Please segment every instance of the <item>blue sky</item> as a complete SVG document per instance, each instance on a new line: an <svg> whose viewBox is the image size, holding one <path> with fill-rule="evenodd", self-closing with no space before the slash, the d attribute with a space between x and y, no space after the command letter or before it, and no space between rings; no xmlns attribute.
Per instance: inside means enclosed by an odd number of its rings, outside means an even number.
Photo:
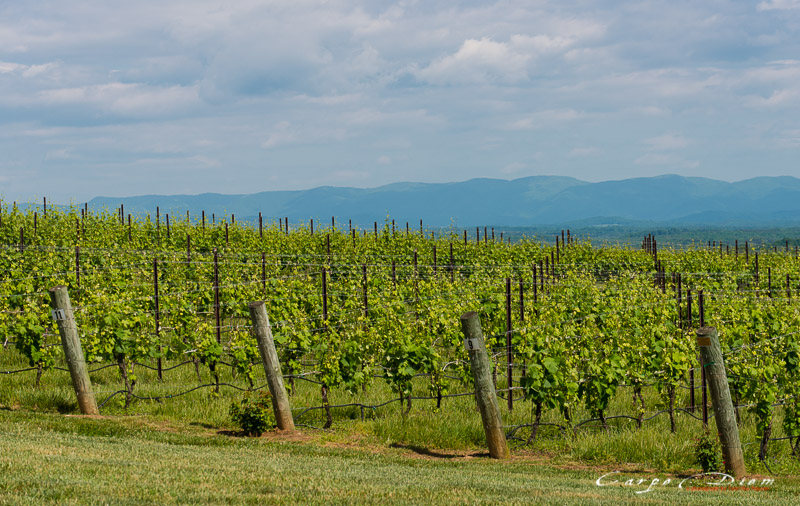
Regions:
<svg viewBox="0 0 800 506"><path fill-rule="evenodd" d="M762 175L800 175L800 0L591 2L537 1L258 1L0 1L0 193L7 200L83 201L92 197L214 192L240 193L330 185L369 187L399 181L444 182L480 177L510 178L556 174L592 181L674 173L734 181Z"/></svg>

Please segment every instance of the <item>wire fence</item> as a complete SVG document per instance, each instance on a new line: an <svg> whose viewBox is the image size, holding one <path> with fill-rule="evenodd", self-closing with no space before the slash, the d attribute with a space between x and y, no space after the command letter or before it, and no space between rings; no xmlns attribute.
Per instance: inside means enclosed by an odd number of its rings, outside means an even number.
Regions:
<svg viewBox="0 0 800 506"><path fill-rule="evenodd" d="M182 310L204 319L221 318L224 322L210 326L219 336L252 331L250 323L235 314L247 300L219 300L220 293L261 293L268 304L309 304L301 316L275 320L272 328L278 332L306 331L314 334L355 329L347 320L363 314L362 329L376 324L376 315L389 310L401 317L417 318L425 304L467 299L479 304L491 299L502 301L511 276L520 289L520 308L529 318L503 330L498 322L485 335L502 385L506 378L519 385L529 365L510 343L515 337L535 333L550 334L550 342L593 341L600 336L553 332L588 321L628 315L635 311L667 306L676 312L671 322L678 328L683 325L686 301L680 299L680 281L669 280L673 295L588 313L571 312L557 292L586 287L583 275L606 284L611 277L659 285L666 296L668 281L648 265L608 268L587 262L522 262L457 265L451 256L441 263L431 259L429 250L420 262L416 251L390 255L359 253L359 262L337 260L336 254L214 253L210 251L187 251L185 259L180 252L91 248L72 249L27 246L34 251L63 253L64 261L77 254L76 268L34 275L7 277L1 280L9 286L39 286L31 290L0 294L0 299L44 298L49 294L40 287L52 282L74 281L76 296L75 312L82 317L93 317L98 310L118 310L126 315L145 316L154 321L154 330L140 335L155 341L178 331L167 322ZM711 273L693 268L679 274L695 289L706 281L727 282L706 295L710 300L753 302L760 304L792 304L800 287L787 276L786 286L773 286L769 275L766 286L758 271L726 270ZM517 434L554 426L561 434L607 427L609 421L641 424L676 414L703 422L698 405L646 412L618 413L561 423L551 422L526 423L505 427L509 440L530 442ZM399 396L377 401L302 406L293 409L294 419L303 422L318 410L358 409L363 417L395 403L444 400L472 396L467 383L461 384L463 392L421 396ZM142 386L104 392L101 408L120 396L139 401L163 402L204 390L226 388L247 392L259 391L266 386L225 381L201 382L198 374L198 383L163 395L144 395ZM794 331L758 339L724 350L725 359L737 359L753 348L776 345L771 356L782 357L792 350L789 344L776 344L799 333ZM442 374L450 367L465 367L464 358L458 358L452 338L443 343L439 337L431 345L443 351L444 366L435 375L456 381L463 378ZM285 364L287 353L311 369L320 368L309 348L280 347ZM316 369L285 374L284 379L322 385ZM270 293L265 289L293 282L312 288L299 294ZM168 301L213 292L219 299L170 307ZM509 386L497 390L500 398L517 402L525 400L523 387ZM460 282L441 284L434 295L415 291L417 283L449 279ZM162 369L136 361L128 365L166 372L199 363L196 357ZM683 377L674 387L694 394L704 387ZM639 388L652 387L633 375L613 386ZM93 290L129 295L113 297L113 301L92 302ZM4 375L33 372L40 376L45 368L41 366L0 371ZM107 257L91 256L121 254L133 256L131 262L107 264ZM153 276L153 264L180 274L173 278ZM566 317L542 321L535 316L553 310L562 310ZM124 281L115 280L113 290L106 290L107 274L125 272ZM571 361L571 366L578 369L597 358L589 354ZM380 297L398 283L404 291L403 297ZM0 311L12 318L26 313L27 307ZM794 400L789 395L770 405L774 409ZM700 376L703 368L696 364L683 373ZM94 367L92 374L121 365L112 363ZM5 337L4 348L18 344L16 335ZM794 441L792 435L767 438L771 441ZM82 331L85 338L99 336L100 330ZM434 384L433 374L415 375ZM666 371L648 371L649 381ZM58 343L46 342L39 349L59 347ZM607 333L601 339L616 339L624 336ZM214 365L234 367L232 362L217 361ZM576 380L580 386L592 379L584 376ZM751 408L753 404L737 404L736 410ZM54 340L54 334L43 334L44 341ZM325 278L331 281L326 292L322 288ZM328 300L338 307L322 309ZM386 371L386 365L376 364L374 369ZM183 353L190 356L198 349L187 349ZM521 300L524 292L528 297L528 306ZM190 279L187 270L200 273ZM385 375L372 375L372 379L386 379ZM16 252L17 246L1 246ZM233 348L227 343L228 359ZM163 307L152 306L159 299ZM52 367L60 373L68 369ZM222 283L217 274L223 270ZM738 377L728 370L731 379Z"/></svg>
<svg viewBox="0 0 800 506"><path fill-rule="evenodd" d="M586 430L608 430L613 420L632 423L640 427L644 424L666 416L679 414L700 422L705 420L698 414L703 406L691 406L675 406L672 411L665 409L647 412L641 409L637 414L615 412L603 417L593 417L577 420L571 423L546 421L532 422L503 426L507 439L521 446L529 445L533 442L531 436L523 437L519 435L521 431L530 430L533 435L541 428L554 427L562 437L574 437L578 432ZM476 394L462 377L443 375L449 379L459 381L465 391L456 393L440 393L436 395L414 395L406 397L398 396L374 402L354 402L298 406L291 408L296 425L319 429L323 429L305 421L306 415L316 411L352 408L359 410L362 422L366 417L365 413L376 414L378 410L392 404L422 401L435 401L438 409L445 400L457 398L472 397ZM178 398L200 390L218 390L222 387L242 392L257 392L266 388L267 383L246 385L217 380L184 387L168 394L150 395L119 389L106 393L98 406L102 409L117 396L127 396L138 401L163 402ZM499 399L507 400L508 395L512 395L514 402L525 401L524 388L518 386L509 388L496 388ZM312 378L320 372L314 370L283 375L284 380L303 381L322 386L321 382ZM161 368L162 374L184 367L198 364L197 360L185 360L176 364ZM799 437L788 435L767 438L771 442L787 441L793 450ZM15 370L0 371L3 375L40 371L39 367L28 367ZM89 370L90 375L111 368L118 368L121 364L101 364ZM635 387L630 383L619 383L618 388L652 388L654 384L640 384ZM159 369L147 363L133 362L131 366L155 371ZM780 407L795 399L787 397L771 404L772 408ZM691 386L684 382L680 388L702 392L702 385ZM233 368L233 363L220 360L215 365ZM754 404L734 404L737 411L751 407ZM66 367L54 366L51 370L63 373L69 371ZM416 374L414 378L431 379L431 374ZM502 349L493 354L495 359L502 357L506 351ZM304 364L313 368L319 364L310 360ZM373 374L372 379L385 379L385 375ZM497 368L502 369L510 365L497 362ZM511 364L519 371L524 365ZM523 376L519 374L513 377L518 382ZM759 444L761 440L745 444ZM708 404L708 413L714 409ZM387 369L379 365L377 369Z"/></svg>

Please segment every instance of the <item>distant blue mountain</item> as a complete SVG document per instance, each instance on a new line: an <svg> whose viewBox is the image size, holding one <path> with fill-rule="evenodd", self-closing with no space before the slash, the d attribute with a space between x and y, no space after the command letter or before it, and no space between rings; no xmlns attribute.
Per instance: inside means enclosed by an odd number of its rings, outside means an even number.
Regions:
<svg viewBox="0 0 800 506"><path fill-rule="evenodd" d="M606 223L738 226L781 226L800 223L800 179L792 177L760 177L733 183L704 178L665 175L663 176L592 183L562 176L535 176L511 180L491 179L476 179L455 183L398 183L367 189L325 186L301 191L270 191L241 195L206 194L161 196L157 195L118 198L97 196L88 203L94 209L116 209L123 203L126 212L155 214L156 205L162 214L185 215L187 209L194 217L205 211L207 215L236 215L237 221L256 219L260 211L267 221L288 217L291 223L306 222L311 218L327 224L334 215L338 223L349 220L364 226L390 219L418 224L420 218L429 227L496 225L521 227L547 225L567 225L580 222L601 225Z"/></svg>

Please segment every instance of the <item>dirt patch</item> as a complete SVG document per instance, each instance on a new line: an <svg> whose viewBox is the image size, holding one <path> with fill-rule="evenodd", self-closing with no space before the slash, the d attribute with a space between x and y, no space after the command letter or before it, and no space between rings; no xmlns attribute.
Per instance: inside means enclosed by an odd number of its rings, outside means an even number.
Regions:
<svg viewBox="0 0 800 506"><path fill-rule="evenodd" d="M178 433L182 432L180 427L174 425L167 421L158 421L154 420L144 419L141 424L144 427L155 430L163 432Z"/></svg>
<svg viewBox="0 0 800 506"><path fill-rule="evenodd" d="M375 442L374 438L369 437L362 434L350 434L348 435L340 435L341 437L334 441L329 440L322 443L322 447L365 452L372 454L385 454L389 451L389 447Z"/></svg>
<svg viewBox="0 0 800 506"><path fill-rule="evenodd" d="M119 420L120 416L100 415L94 415L72 414L66 414L65 417L70 418L90 419L103 420Z"/></svg>
<svg viewBox="0 0 800 506"><path fill-rule="evenodd" d="M312 436L298 430L290 431L281 430L276 428L262 434L261 438L278 441L299 442L311 442L316 439Z"/></svg>
<svg viewBox="0 0 800 506"><path fill-rule="evenodd" d="M295 442L308 443L315 442L315 437L297 430L291 431L285 431L276 428L265 432L259 438L272 441ZM229 430L220 430L215 432L215 434L230 437L248 437L243 431Z"/></svg>

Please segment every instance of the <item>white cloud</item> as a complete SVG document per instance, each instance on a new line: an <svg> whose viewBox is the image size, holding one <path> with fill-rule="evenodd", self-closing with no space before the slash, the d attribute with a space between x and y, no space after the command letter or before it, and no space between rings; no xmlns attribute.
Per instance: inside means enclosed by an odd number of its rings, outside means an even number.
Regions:
<svg viewBox="0 0 800 506"><path fill-rule="evenodd" d="M752 107L761 108L774 108L783 107L795 104L800 104L800 86L795 88L776 90L766 97L756 96L747 97L746 103Z"/></svg>
<svg viewBox="0 0 800 506"><path fill-rule="evenodd" d="M789 10L800 9L800 0L769 0L760 2L757 6L757 10L761 11L776 10Z"/></svg>
<svg viewBox="0 0 800 506"><path fill-rule="evenodd" d="M41 77L44 78L56 79L66 77L62 74L58 73L60 69L60 64L53 62L49 62L41 64L28 65L11 62L0 62L0 74L15 74L27 81Z"/></svg>
<svg viewBox="0 0 800 506"><path fill-rule="evenodd" d="M517 174L526 168L527 168L527 165L521 162L513 162L506 165L500 169L500 172L507 175Z"/></svg>
<svg viewBox="0 0 800 506"><path fill-rule="evenodd" d="M386 165L390 164L392 160L391 159L388 155L383 155L379 156L377 160L376 160L378 164Z"/></svg>
<svg viewBox="0 0 800 506"><path fill-rule="evenodd" d="M634 164L641 165L664 165L673 163L677 159L673 156L668 154L658 153L648 153L634 160Z"/></svg>
<svg viewBox="0 0 800 506"><path fill-rule="evenodd" d="M775 146L786 149L795 149L800 148L800 129L790 129L779 133L775 140Z"/></svg>
<svg viewBox="0 0 800 506"><path fill-rule="evenodd" d="M571 109L563 109L561 110L547 110L539 111L520 119L514 121L509 124L508 128L512 130L527 130L547 127L555 123L559 123L571 121L579 119L585 116L582 112Z"/></svg>
<svg viewBox="0 0 800 506"><path fill-rule="evenodd" d="M623 109L622 113L623 112L630 112L638 115L649 116L657 116L668 115L672 112L668 109L652 105L644 105L637 107Z"/></svg>
<svg viewBox="0 0 800 506"><path fill-rule="evenodd" d="M282 121L275 126L267 138L261 145L265 148L269 149L285 145L294 143L298 141L298 137L291 125L288 121Z"/></svg>
<svg viewBox="0 0 800 506"><path fill-rule="evenodd" d="M211 157L200 155L195 155L187 158L188 161L194 162L201 166L211 168L218 168L222 166L222 163L217 159Z"/></svg>
<svg viewBox="0 0 800 506"><path fill-rule="evenodd" d="M11 62L4 62L0 61L0 74L6 74L15 72L21 69L27 68L26 66Z"/></svg>
<svg viewBox="0 0 800 506"><path fill-rule="evenodd" d="M722 82L719 69L709 68L660 68L651 70L636 71L624 74L602 78L599 83L624 93L643 92L659 97L686 99L693 96L697 97L707 92L715 90Z"/></svg>
<svg viewBox="0 0 800 506"><path fill-rule="evenodd" d="M701 166L698 160L687 160L672 154L662 153L647 153L633 160L635 165L652 165L669 167L664 170L668 171L672 169L693 169Z"/></svg>
<svg viewBox="0 0 800 506"><path fill-rule="evenodd" d="M420 79L433 84L480 83L515 83L527 80L526 66L531 56L516 52L510 48L508 44L485 37L480 39L466 39L456 53L441 58L435 61L428 66L415 72L416 76Z"/></svg>
<svg viewBox="0 0 800 506"><path fill-rule="evenodd" d="M532 36L516 34L511 36L510 41L510 46L523 51L528 54L540 54L562 50L572 45L576 41L570 37L560 36L553 36L542 34Z"/></svg>
<svg viewBox="0 0 800 506"><path fill-rule="evenodd" d="M568 156L573 157L586 157L596 155L600 153L600 149L593 147L576 147L569 151Z"/></svg>
<svg viewBox="0 0 800 506"><path fill-rule="evenodd" d="M52 150L47 152L45 155L45 160L67 160L75 157L73 153L71 149L67 148Z"/></svg>
<svg viewBox="0 0 800 506"><path fill-rule="evenodd" d="M406 150L412 147L414 145L407 138L399 137L390 137L386 138L380 139L371 144L372 146L379 149L393 149Z"/></svg>
<svg viewBox="0 0 800 506"><path fill-rule="evenodd" d="M564 19L556 18L548 21L548 30L552 33L538 33L534 35L515 34L510 37L510 46L516 50L532 56L537 56L552 53L562 53L582 43L599 39L605 35L607 27L594 21L576 19ZM591 49L589 48L577 48L581 49Z"/></svg>
<svg viewBox="0 0 800 506"><path fill-rule="evenodd" d="M334 106L350 104L358 101L363 97L359 94L340 94L324 96L310 96L305 94L302 94L292 97L296 100L312 104L317 104L321 105Z"/></svg>
<svg viewBox="0 0 800 506"><path fill-rule="evenodd" d="M367 2L363 0L245 0L223 3L218 0L45 2L32 0L0 5L0 172L29 167L36 175L4 185L4 191L23 199L57 167L75 174L74 182L53 189L81 199L103 192L101 181L124 178L126 191L147 191L148 185L133 178L159 177L166 193L187 188L185 170L195 170L203 176L191 189L236 192L253 190L237 182L255 174L272 187L292 188L296 185L388 183L399 176L380 164L382 157L403 165L403 179L445 181L515 170L514 161L529 163L529 171L544 165L529 158L539 152L549 171L579 177L591 173L594 180L626 176L625 168L690 172L729 178L752 173L754 160L762 160L773 172L799 175L794 152L800 121L800 70L796 12L800 0L741 2L680 2L566 3L553 0L495 0L459 2ZM125 177L108 175L137 163L153 171ZM244 177L223 179L215 167L234 167ZM303 149L278 149L302 144Z"/></svg>
<svg viewBox="0 0 800 506"><path fill-rule="evenodd" d="M349 135L349 131L338 122L320 121L313 118L306 121L291 122L286 120L280 121L272 127L264 140L259 143L260 147L268 150L284 146L298 144L309 145L333 142L343 142Z"/></svg>
<svg viewBox="0 0 800 506"><path fill-rule="evenodd" d="M196 87L188 87L174 86L165 88L148 86L140 84L116 83L109 83L82 87L49 89L41 91L35 101L53 105L87 105L94 106L104 111L125 116L137 117L160 116L177 112L200 104Z"/></svg>
<svg viewBox="0 0 800 506"><path fill-rule="evenodd" d="M686 148L691 142L685 137L676 133L667 133L660 136L650 138L644 140L644 143L648 145L650 149L659 151L676 150Z"/></svg>
<svg viewBox="0 0 800 506"><path fill-rule="evenodd" d="M370 173L365 171L351 170L337 170L330 175L329 180L337 184L341 184L341 180L364 180L370 178Z"/></svg>
<svg viewBox="0 0 800 506"><path fill-rule="evenodd" d="M357 126L362 126L379 124L388 125L411 124L421 125L430 124L439 124L443 122L442 118L430 115L428 110L424 109L402 110L395 111L389 110L383 110L372 108L362 108L347 112L342 116L347 124Z"/></svg>
<svg viewBox="0 0 800 506"><path fill-rule="evenodd" d="M788 85L796 83L800 78L800 62L793 60L772 61L764 65L758 66L747 69L739 74L735 74L730 78L735 85L746 86L763 86Z"/></svg>

